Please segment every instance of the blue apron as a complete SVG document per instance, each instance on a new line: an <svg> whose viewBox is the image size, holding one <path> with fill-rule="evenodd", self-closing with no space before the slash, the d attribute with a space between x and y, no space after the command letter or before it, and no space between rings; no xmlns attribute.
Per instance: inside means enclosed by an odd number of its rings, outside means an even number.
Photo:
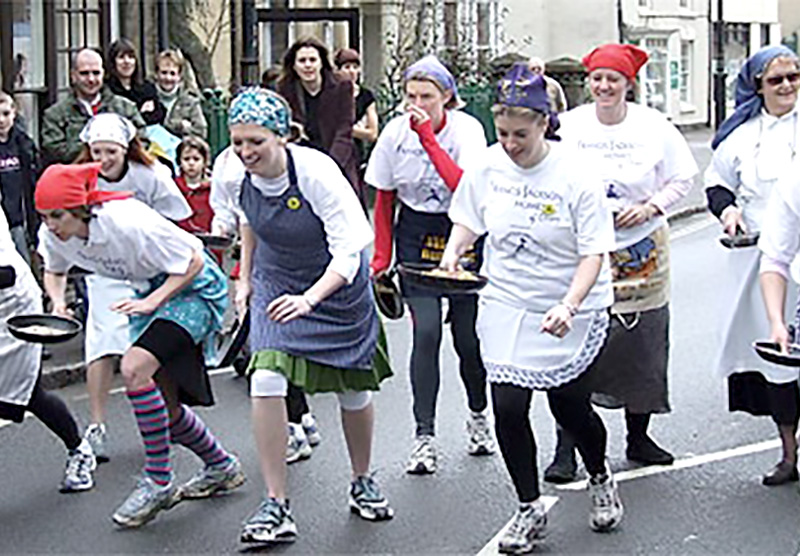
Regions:
<svg viewBox="0 0 800 556"><path fill-rule="evenodd" d="M241 188L241 206L257 239L254 253L251 280L253 291L250 304L251 324L250 346L252 351L279 351L320 364L343 369L371 370L376 349L379 324L371 287L369 283L367 251L361 252L361 264L353 283L345 285L322 301L307 315L281 325L267 316L267 305L283 294L300 295L316 282L324 273L332 258L329 252L323 225L299 190L292 153L287 148L286 153L290 187L280 196L266 197L253 186L248 172Z"/></svg>

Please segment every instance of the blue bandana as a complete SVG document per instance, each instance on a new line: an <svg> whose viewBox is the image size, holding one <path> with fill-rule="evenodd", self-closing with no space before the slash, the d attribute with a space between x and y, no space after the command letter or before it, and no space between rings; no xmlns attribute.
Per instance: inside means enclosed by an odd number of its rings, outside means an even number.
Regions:
<svg viewBox="0 0 800 556"><path fill-rule="evenodd" d="M712 149L716 149L719 144L739 126L760 113L763 107L763 97L757 92L758 86L757 80L764 72L771 61L778 57L787 57L797 60L797 55L786 46L770 46L761 49L748 59L742 67L737 79L735 94L735 112L723 122L712 140Z"/></svg>
<svg viewBox="0 0 800 556"><path fill-rule="evenodd" d="M228 122L229 126L237 124L255 124L266 128L282 137L289 135L290 131L291 111L287 102L276 93L256 87L252 87L243 90L234 98L230 105Z"/></svg>
<svg viewBox="0 0 800 556"><path fill-rule="evenodd" d="M515 63L509 72L499 81L497 97L499 103L506 106L525 107L546 114L550 113L550 104L546 89L544 78L531 72L527 65L523 63Z"/></svg>
<svg viewBox="0 0 800 556"><path fill-rule="evenodd" d="M446 67L433 55L429 55L422 58L407 68L404 74L404 80L408 80L413 77L418 76L422 76L430 78L436 81L444 91L451 91L454 99L458 100L458 89L454 77Z"/></svg>

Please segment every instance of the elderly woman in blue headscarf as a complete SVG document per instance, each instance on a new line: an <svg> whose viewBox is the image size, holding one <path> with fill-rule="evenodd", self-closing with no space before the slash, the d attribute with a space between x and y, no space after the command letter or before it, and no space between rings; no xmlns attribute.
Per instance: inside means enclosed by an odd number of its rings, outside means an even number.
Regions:
<svg viewBox="0 0 800 556"><path fill-rule="evenodd" d="M254 88L243 91L232 102L228 121L233 148L247 169L237 207L242 237L240 282L235 298L242 314L249 304L251 322L250 347L252 354L249 369L254 433L267 497L244 525L240 539L246 543L292 542L298 533L289 508L286 486L287 413L284 399L290 382L308 393L336 392L352 469L349 491L349 507L362 518L373 521L391 519L393 512L369 470L374 414L371 393L391 374L369 281L367 249L373 234L356 195L334 160L318 150L289 143L298 133L292 128L289 104L275 92Z"/></svg>
<svg viewBox="0 0 800 556"><path fill-rule="evenodd" d="M461 257L479 236L486 234L483 272L488 278L488 285L480 292L477 331L492 396L497 439L520 502L512 522L499 541L501 553L528 553L543 533L547 520L539 489L536 448L529 415L534 390L546 390L550 407L557 422L574 438L590 476L589 489L591 499L590 526L598 533L613 530L622 520L623 509L611 471L605 462L606 430L590 402L592 370L606 340L613 297L610 268L605 254L614 248L613 216L605 207L604 192L597 178L575 163L569 148L549 139L559 124L551 111L544 80L519 63L499 83L497 104L492 109L498 141L463 175L448 212L454 224L440 265L448 270L457 270Z"/></svg>
<svg viewBox="0 0 800 556"><path fill-rule="evenodd" d="M725 232L731 236L739 234L759 234L765 223L767 203L774 186L782 175L786 174L800 144L800 131L797 99L800 86L800 63L796 54L784 46L770 46L759 50L742 67L736 83L736 110L720 127L712 142L714 151L711 163L705 174L706 193L710 211L719 218ZM729 409L770 416L777 425L783 448L782 459L761 481L770 486L798 480L796 431L800 412L800 393L797 370L766 363L755 355L751 346L754 340L768 336L770 328L759 290L759 247L733 248L727 255L728 268L719 278L727 282L726 290L736 297L724 319L724 335L716 370L728 379Z"/></svg>
<svg viewBox="0 0 800 556"><path fill-rule="evenodd" d="M458 187L464 165L480 158L486 147L484 131L479 121L458 109L461 105L455 80L449 70L434 56L426 56L408 67L404 74L405 114L396 117L384 127L371 154L365 177L367 183L377 189L375 208L375 248L371 264L372 275L378 277L389 271L393 251L396 263L427 263L434 266L439 262L451 224L447 213L453 193ZM442 334L442 299L447 297L452 335L470 410L467 426L469 436L467 451L473 455L490 455L494 450L486 413L487 403L485 374L474 329L477 304L477 295L444 295L440 292L425 290L401 280L402 296L409 307L413 325L413 340L410 368L415 424L415 440L406 468L410 474L432 474L437 470L438 460L434 441L437 399L440 381L439 359ZM480 266L480 248L468 255L473 262L472 269ZM394 217L395 197L399 205L398 216Z"/></svg>

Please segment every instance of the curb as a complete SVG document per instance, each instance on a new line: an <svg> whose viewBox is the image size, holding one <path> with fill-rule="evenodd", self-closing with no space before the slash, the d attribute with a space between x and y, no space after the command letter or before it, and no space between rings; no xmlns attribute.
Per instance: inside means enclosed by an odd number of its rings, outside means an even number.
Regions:
<svg viewBox="0 0 800 556"><path fill-rule="evenodd" d="M56 367L49 368L44 364L41 375L41 383L44 388L49 390L62 388L80 382L85 382L86 369L84 363L80 362L64 364ZM683 208L673 213L668 215L667 219L670 224L682 219L708 211L705 205L696 205Z"/></svg>

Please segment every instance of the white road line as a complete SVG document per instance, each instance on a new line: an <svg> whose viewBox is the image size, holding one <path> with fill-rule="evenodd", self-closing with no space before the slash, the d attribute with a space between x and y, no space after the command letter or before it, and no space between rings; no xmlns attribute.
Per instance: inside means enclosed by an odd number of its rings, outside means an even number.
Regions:
<svg viewBox="0 0 800 556"><path fill-rule="evenodd" d="M775 439L737 447L717 452L695 456L680 460L669 466L651 466L633 469L615 473L614 477L618 483L626 481L685 469L742 456L778 448L781 444L779 439ZM587 480L582 480L555 487L560 490L575 491L586 489Z"/></svg>
<svg viewBox="0 0 800 556"><path fill-rule="evenodd" d="M226 367L219 369L214 369L206 372L211 377L235 372L234 367ZM109 394L112 395L120 394L125 392L125 387L119 387L109 391ZM88 399L88 394L82 394L72 398L72 401L84 401Z"/></svg>
<svg viewBox="0 0 800 556"><path fill-rule="evenodd" d="M513 518L511 519L480 551L477 556L493 556L499 554L498 545L499 539L510 525ZM545 506L546 512L549 512L551 508L555 505L559 498L554 496L541 496L540 498Z"/></svg>

